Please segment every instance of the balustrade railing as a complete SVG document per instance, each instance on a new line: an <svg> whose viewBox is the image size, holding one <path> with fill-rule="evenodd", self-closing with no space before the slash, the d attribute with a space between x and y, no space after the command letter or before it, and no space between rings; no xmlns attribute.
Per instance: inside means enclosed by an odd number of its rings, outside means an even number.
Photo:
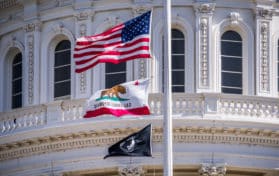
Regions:
<svg viewBox="0 0 279 176"><path fill-rule="evenodd" d="M186 116L199 116L203 117L207 115L213 115L231 118L235 118L244 117L258 119L269 119L273 120L275 119L279 121L279 98L271 98L252 96L235 95L212 93L199 93L195 94L175 93L173 95L173 114L182 118ZM74 121L78 120L83 118L84 110L86 99L78 99L74 100L69 100L52 102L52 103L17 109L9 112L0 112L0 134L3 135L14 131L25 130L41 126ZM163 97L161 93L150 93L148 101L152 116L161 116L163 112Z"/></svg>

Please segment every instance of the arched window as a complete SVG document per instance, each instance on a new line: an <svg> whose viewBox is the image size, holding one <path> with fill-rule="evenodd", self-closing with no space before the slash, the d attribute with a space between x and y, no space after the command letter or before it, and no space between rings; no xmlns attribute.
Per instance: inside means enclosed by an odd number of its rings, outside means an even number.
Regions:
<svg viewBox="0 0 279 176"><path fill-rule="evenodd" d="M185 88L185 43L184 34L180 31L176 29L172 29L172 92L184 92Z"/></svg>
<svg viewBox="0 0 279 176"><path fill-rule="evenodd" d="M71 93L71 45L70 41L66 40L64 40L59 43L58 44L55 49L54 69L54 98L68 98Z"/></svg>
<svg viewBox="0 0 279 176"><path fill-rule="evenodd" d="M185 41L184 34L180 31L177 29L172 29L172 51L171 55L172 65L172 92L184 92L185 90ZM164 70L165 72L164 63L164 40L165 40L163 35L162 44L163 57L162 60L162 89L164 92L164 85L163 87L164 81Z"/></svg>
<svg viewBox="0 0 279 176"><path fill-rule="evenodd" d="M242 80L243 70L242 61L243 57L242 52L242 39L240 35L237 32L233 31L227 31L222 35L221 40L221 88L223 93L225 93L242 94L243 90Z"/></svg>
<svg viewBox="0 0 279 176"><path fill-rule="evenodd" d="M110 63L106 63L105 66L105 86L106 88L110 88L115 85L125 82L126 82L126 66L127 68L126 62L121 62L123 63L116 64Z"/></svg>
<svg viewBox="0 0 279 176"><path fill-rule="evenodd" d="M13 109L16 108L22 107L22 55L23 54L19 53L14 57L12 64L12 107Z"/></svg>

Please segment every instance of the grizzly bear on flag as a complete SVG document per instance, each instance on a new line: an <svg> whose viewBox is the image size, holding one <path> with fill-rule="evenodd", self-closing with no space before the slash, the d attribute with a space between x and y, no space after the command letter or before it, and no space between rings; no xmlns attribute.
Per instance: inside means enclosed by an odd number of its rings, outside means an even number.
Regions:
<svg viewBox="0 0 279 176"><path fill-rule="evenodd" d="M126 88L124 86L120 85L116 85L116 86L111 87L113 88L103 90L101 93L100 99L101 98L107 95L107 96L111 97L115 97L120 98L119 93L124 94L126 93Z"/></svg>

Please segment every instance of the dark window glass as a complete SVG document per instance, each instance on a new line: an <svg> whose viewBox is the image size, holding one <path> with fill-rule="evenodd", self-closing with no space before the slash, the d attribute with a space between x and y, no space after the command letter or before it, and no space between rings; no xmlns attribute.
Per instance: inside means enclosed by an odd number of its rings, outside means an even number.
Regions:
<svg viewBox="0 0 279 176"><path fill-rule="evenodd" d="M222 88L222 92L224 93L237 94L242 94L242 89L228 88Z"/></svg>
<svg viewBox="0 0 279 176"><path fill-rule="evenodd" d="M55 98L64 96L69 95L70 95L71 91L71 65L71 46L70 41L66 40L63 40L56 46L55 51L54 71L54 96Z"/></svg>
<svg viewBox="0 0 279 176"><path fill-rule="evenodd" d="M66 40L61 41L57 46L56 45L55 51L59 51L71 48L71 44L70 41Z"/></svg>
<svg viewBox="0 0 279 176"><path fill-rule="evenodd" d="M20 78L13 81L12 95L13 94L21 93L22 91L22 79Z"/></svg>
<svg viewBox="0 0 279 176"><path fill-rule="evenodd" d="M22 107L22 94L16 94L18 95L13 95L12 98L12 108L17 108Z"/></svg>
<svg viewBox="0 0 279 176"><path fill-rule="evenodd" d="M240 35L234 31L229 31L225 32L222 36L222 40L227 40L238 41L242 42L242 39Z"/></svg>
<svg viewBox="0 0 279 176"><path fill-rule="evenodd" d="M185 82L185 43L184 34L180 31L176 29L172 29L172 92L184 92Z"/></svg>
<svg viewBox="0 0 279 176"><path fill-rule="evenodd" d="M12 64L12 108L17 108L22 107L22 54L20 53L14 57Z"/></svg>
<svg viewBox="0 0 279 176"><path fill-rule="evenodd" d="M174 71L173 69L172 74L172 83L173 85L177 85L184 86L184 75L184 71ZM181 79L182 77L183 79Z"/></svg>
<svg viewBox="0 0 279 176"><path fill-rule="evenodd" d="M184 54L182 55L173 55L172 58L172 68L175 69L184 69L185 65L185 63Z"/></svg>
<svg viewBox="0 0 279 176"><path fill-rule="evenodd" d="M126 62L122 62L124 63L115 64L111 63L106 63L105 66L105 86L106 88L110 88L114 86L115 85L126 82Z"/></svg>
<svg viewBox="0 0 279 176"><path fill-rule="evenodd" d="M241 88L242 86L242 74L231 73L227 72L222 72L222 84L223 86L236 87Z"/></svg>
<svg viewBox="0 0 279 176"><path fill-rule="evenodd" d="M70 81L66 81L64 82L60 82L59 84L59 82L55 84L55 88L54 97L60 97L64 96L69 95L70 91Z"/></svg>
<svg viewBox="0 0 279 176"><path fill-rule="evenodd" d="M184 92L184 86L172 86L172 91L175 92Z"/></svg>
<svg viewBox="0 0 279 176"><path fill-rule="evenodd" d="M70 59L68 58L72 57L69 55L71 54L68 49L66 50L65 50L58 52L55 53L55 58L58 58L56 59L55 60L55 67L61 66L65 65L70 64ZM63 59L64 58L66 59Z"/></svg>
<svg viewBox="0 0 279 176"><path fill-rule="evenodd" d="M222 47L222 55L234 56L238 56L241 57L242 55L242 44L239 42L226 41L222 41L221 45Z"/></svg>
<svg viewBox="0 0 279 176"><path fill-rule="evenodd" d="M221 39L221 71L221 82L222 92L225 93L242 94L242 69L243 71L242 64L242 40L239 34L234 31L227 31L222 35Z"/></svg>
<svg viewBox="0 0 279 176"><path fill-rule="evenodd" d="M56 68L55 73L55 77L54 81L56 82L68 80L70 79L70 67L58 67L60 68Z"/></svg>
<svg viewBox="0 0 279 176"><path fill-rule="evenodd" d="M236 58L226 57L222 57L222 70L231 71L243 72L242 71L242 66L241 68L242 62L242 58Z"/></svg>

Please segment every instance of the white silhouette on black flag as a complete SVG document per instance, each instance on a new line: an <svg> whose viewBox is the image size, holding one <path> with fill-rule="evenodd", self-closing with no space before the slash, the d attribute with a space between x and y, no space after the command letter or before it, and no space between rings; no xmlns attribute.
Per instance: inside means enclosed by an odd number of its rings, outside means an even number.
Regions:
<svg viewBox="0 0 279 176"><path fill-rule="evenodd" d="M152 156L151 141L151 132L152 128L150 123L149 125L144 128L138 132L132 134L118 142L109 147L108 152L109 154L104 157L104 159L111 156Z"/></svg>

